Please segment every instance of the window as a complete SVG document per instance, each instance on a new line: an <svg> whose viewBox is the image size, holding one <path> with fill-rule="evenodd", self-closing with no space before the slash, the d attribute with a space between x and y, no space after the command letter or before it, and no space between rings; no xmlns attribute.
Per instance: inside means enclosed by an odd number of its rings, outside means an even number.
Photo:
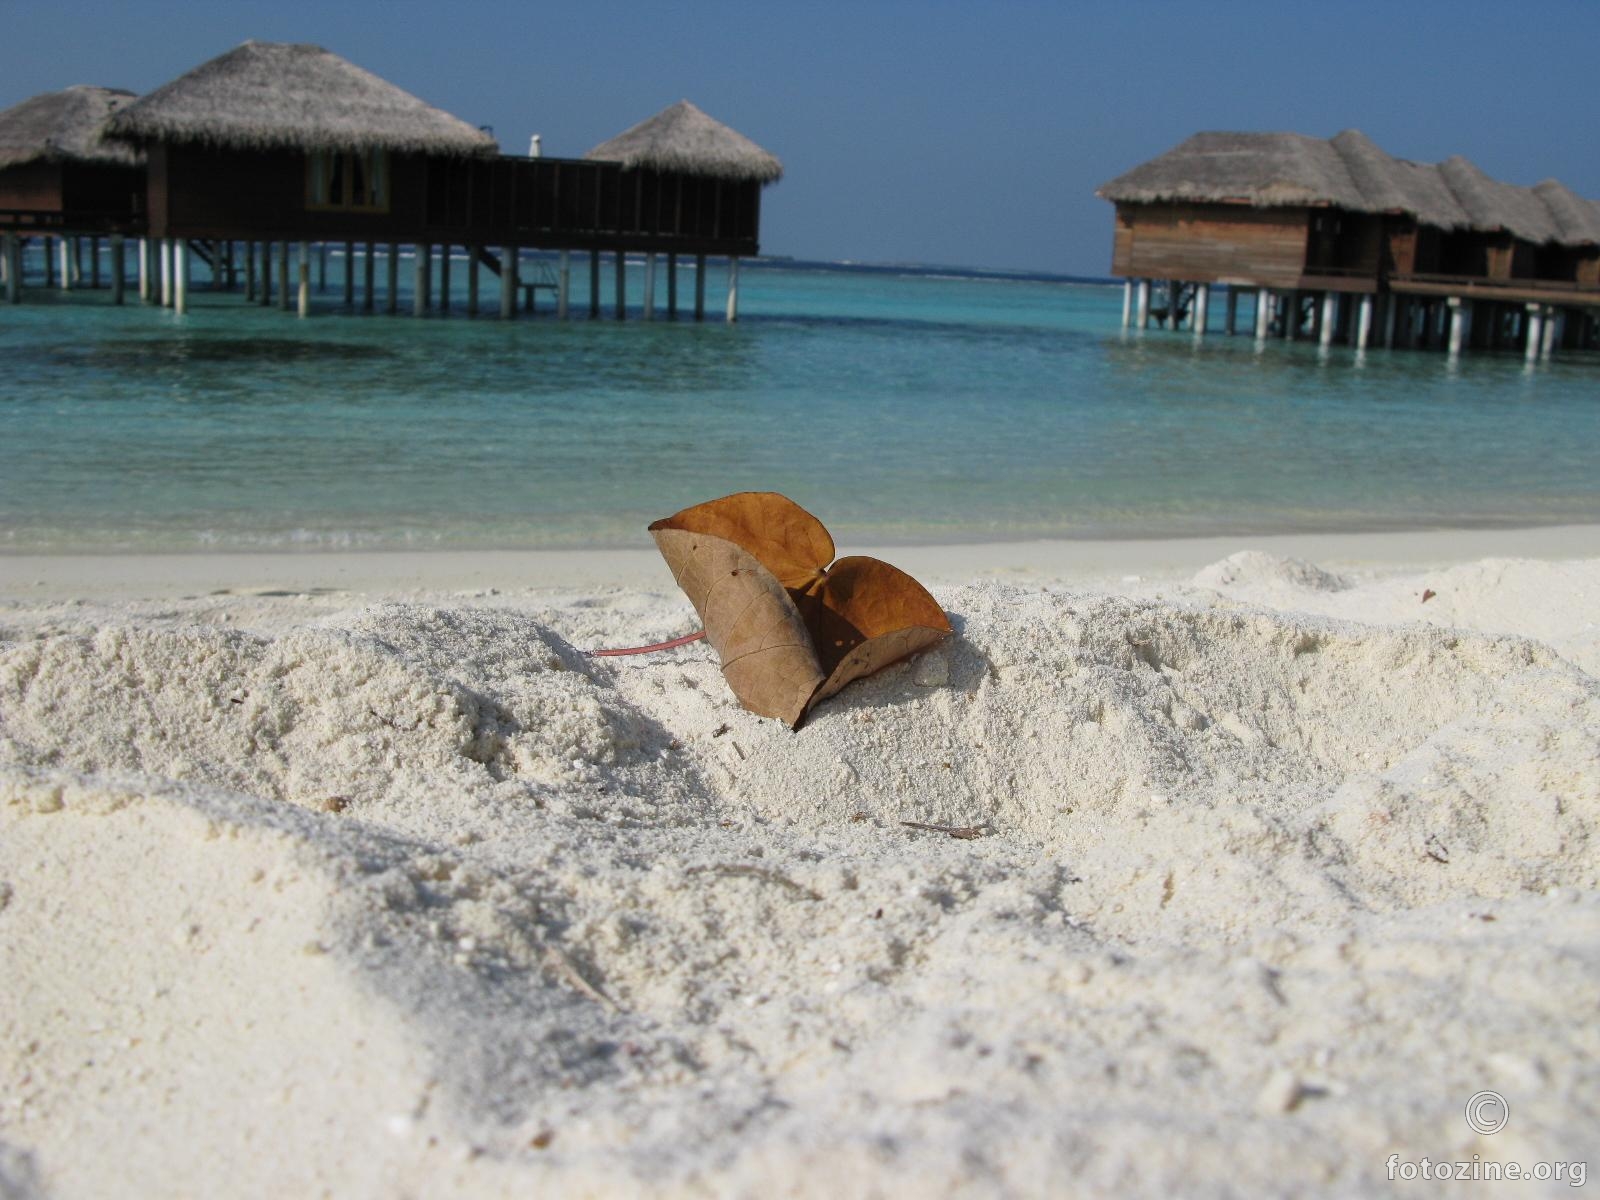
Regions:
<svg viewBox="0 0 1600 1200"><path fill-rule="evenodd" d="M389 207L387 172L387 152L380 150L358 152L316 151L309 154L307 160L307 206L313 209L335 209L386 212Z"/></svg>

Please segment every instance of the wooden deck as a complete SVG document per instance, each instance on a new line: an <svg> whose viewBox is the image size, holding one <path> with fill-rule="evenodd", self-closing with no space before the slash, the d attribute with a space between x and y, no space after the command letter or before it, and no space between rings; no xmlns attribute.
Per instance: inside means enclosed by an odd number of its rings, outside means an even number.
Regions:
<svg viewBox="0 0 1600 1200"><path fill-rule="evenodd" d="M1389 290L1400 294L1430 297L1454 297L1503 303L1524 303L1563 306L1600 307L1600 285L1529 279L1486 279L1481 277L1428 274L1390 275L1386 282Z"/></svg>

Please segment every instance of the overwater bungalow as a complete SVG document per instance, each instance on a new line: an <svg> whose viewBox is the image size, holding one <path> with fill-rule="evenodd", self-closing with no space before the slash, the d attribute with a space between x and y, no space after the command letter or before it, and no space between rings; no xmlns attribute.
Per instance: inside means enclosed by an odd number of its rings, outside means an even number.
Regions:
<svg viewBox="0 0 1600 1200"><path fill-rule="evenodd" d="M615 139L616 157L596 152L582 159L501 155L493 136L317 46L248 42L157 89L113 115L107 130L148 155L148 225L161 303L186 307L192 255L203 257L224 289L235 287L242 263L245 293L259 302L308 312L312 246L324 264L327 245L345 244L345 304L355 306L357 249L364 248L361 306L374 308L378 256L386 255L387 310L396 311L401 247L412 246L412 302L417 315L450 307L452 259L464 248L468 313L478 312L480 267L499 276L501 316L532 307L536 290L555 290L559 315L567 315L570 250L591 253L591 313L598 315L598 255L607 250L617 255L617 310L624 312L623 257L630 252L707 255L746 256L759 251L759 187L782 172L776 158L688 105L681 105ZM523 249L560 251L560 278L522 279ZM696 316L703 314L704 269L698 273ZM669 312L676 314L675 276L669 271ZM677 165L662 165L661 152L675 145ZM654 288L647 289L645 316L653 315ZM291 279L291 247L297 247L298 269ZM729 319L736 314L736 291L730 291Z"/></svg>
<svg viewBox="0 0 1600 1200"><path fill-rule="evenodd" d="M423 241L427 225L426 185L432 163L497 154L492 136L315 45L248 42L171 81L113 115L109 132L145 149L148 155L148 224L160 252L163 303L185 307L191 249L209 259L214 272L234 283L234 241L244 241L247 290L271 302L272 244L277 246L281 305L289 306L289 245L300 243L299 308L308 306L309 243L333 241L367 245L367 302L372 298L372 246ZM390 252L391 298L398 255Z"/></svg>
<svg viewBox="0 0 1600 1200"><path fill-rule="evenodd" d="M1433 166L1391 157L1354 129L1327 140L1287 133L1201 133L1102 186L1096 194L1116 204L1112 273L1125 279L1124 322L1144 327L1153 318L1206 331L1210 289L1228 287L1227 332L1235 332L1239 296L1253 296L1255 335L1308 336L1365 347L1376 337L1386 346L1520 347L1532 358L1559 346L1595 345L1600 307L1600 203L1579 197L1552 179L1528 189L1496 181L1459 156ZM1151 284L1165 282L1165 296L1153 302Z"/></svg>
<svg viewBox="0 0 1600 1200"><path fill-rule="evenodd" d="M108 119L135 99L133 92L82 85L35 96L0 113L0 269L8 301L20 300L23 244L30 236L46 239L44 258L48 285L55 285L56 259L54 248L59 245L62 285L100 284L100 237L109 237L112 251L111 283L121 300L123 237L143 231L145 193L144 156L135 148L104 136ZM80 238L88 238L91 252L89 271L83 269Z"/></svg>
<svg viewBox="0 0 1600 1200"><path fill-rule="evenodd" d="M646 315L654 298L655 250L667 250L668 313L676 313L676 269L678 253L691 252L697 255L695 310L698 318L704 310L705 253L720 250L731 259L727 319L737 319L739 255L758 251L761 189L783 177L781 160L740 133L711 117L685 98L587 152L586 160L621 164L621 200L636 230L635 244L646 251ZM622 303L622 286L619 274L618 303Z"/></svg>

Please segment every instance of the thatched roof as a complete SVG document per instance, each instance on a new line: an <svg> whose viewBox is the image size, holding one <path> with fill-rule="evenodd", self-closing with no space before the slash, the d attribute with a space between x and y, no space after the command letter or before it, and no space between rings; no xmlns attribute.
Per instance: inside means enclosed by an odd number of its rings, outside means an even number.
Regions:
<svg viewBox="0 0 1600 1200"><path fill-rule="evenodd" d="M0 170L37 161L88 163L135 167L143 162L143 155L131 146L103 137L108 117L137 98L131 91L79 85L59 91L36 95L0 113Z"/></svg>
<svg viewBox="0 0 1600 1200"><path fill-rule="evenodd" d="M148 142L197 143L243 150L289 149L361 151L373 149L451 155L493 155L498 149L493 137L318 46L251 41L207 62L159 88L117 114L110 126L113 135Z"/></svg>
<svg viewBox="0 0 1600 1200"><path fill-rule="evenodd" d="M1600 203L1579 197L1552 180L1528 189L1494 180L1459 155L1434 166L1390 157L1357 130L1347 130L1328 140L1290 133L1199 133L1171 150L1101 186L1096 195L1117 203L1198 202L1242 203L1260 207L1327 206L1368 213L1408 213L1424 224L1448 230L1503 231L1533 243L1600 244Z"/></svg>
<svg viewBox="0 0 1600 1200"><path fill-rule="evenodd" d="M1565 244L1600 244L1600 203L1579 197L1554 179L1548 179L1536 185L1532 190L1544 203L1560 232L1558 240Z"/></svg>
<svg viewBox="0 0 1600 1200"><path fill-rule="evenodd" d="M780 160L738 132L708 116L687 100L682 100L588 152L586 159L620 162L627 168L646 167L730 180L754 180L764 184L778 180L784 172Z"/></svg>

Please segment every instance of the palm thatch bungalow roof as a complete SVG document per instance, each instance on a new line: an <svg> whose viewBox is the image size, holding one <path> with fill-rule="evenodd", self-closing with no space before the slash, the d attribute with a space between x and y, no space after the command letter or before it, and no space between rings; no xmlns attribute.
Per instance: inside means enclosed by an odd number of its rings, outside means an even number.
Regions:
<svg viewBox="0 0 1600 1200"><path fill-rule="evenodd" d="M622 163L627 168L646 167L732 181L756 181L763 184L778 181L784 171L780 160L741 134L714 119L685 99L592 149L584 158Z"/></svg>
<svg viewBox="0 0 1600 1200"><path fill-rule="evenodd" d="M143 161L143 154L130 145L103 137L108 118L137 98L133 92L78 84L60 91L39 94L0 112L0 169L40 162L68 162L116 166L139 166Z"/></svg>
<svg viewBox="0 0 1600 1200"><path fill-rule="evenodd" d="M1364 213L1406 213L1422 223L1446 230L1503 231L1530 242L1570 245L1600 244L1600 203L1576 196L1553 179L1529 189L1494 180L1459 155L1437 165L1415 163L1387 155L1360 132L1349 129L1328 140L1291 133L1199 132L1164 154L1104 184L1095 194L1117 203L1241 203L1259 207L1326 206Z"/></svg>
<svg viewBox="0 0 1600 1200"><path fill-rule="evenodd" d="M192 143L243 150L365 151L371 150L463 156L494 155L498 149L493 137L316 45L249 41L160 87L116 114L109 129L113 135L146 142Z"/></svg>

